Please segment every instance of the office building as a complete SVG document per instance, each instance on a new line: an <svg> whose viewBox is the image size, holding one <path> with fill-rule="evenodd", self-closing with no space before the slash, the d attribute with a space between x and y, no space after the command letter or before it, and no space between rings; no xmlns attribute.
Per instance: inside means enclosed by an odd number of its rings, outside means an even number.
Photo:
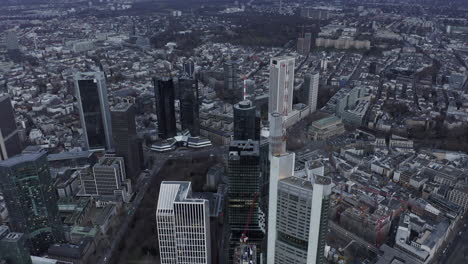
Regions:
<svg viewBox="0 0 468 264"><path fill-rule="evenodd" d="M286 263L297 264L308 263L323 264L325 260L324 252L326 235L328 228L328 220L329 200L331 192L331 179L314 173L310 172L307 179L294 177L290 177L280 180L278 184L278 190L276 220L276 229L271 231L277 233L275 246L269 245L269 249L274 249L274 263ZM307 163L307 171L311 166L316 167L315 163Z"/></svg>
<svg viewBox="0 0 468 264"><path fill-rule="evenodd" d="M112 135L110 115L105 77L103 72L87 72L85 73L77 73L75 76L75 86L79 112L86 148L90 150L95 150L112 149Z"/></svg>
<svg viewBox="0 0 468 264"><path fill-rule="evenodd" d="M319 86L319 76L320 76L318 72L313 72L315 73L309 73L305 75L304 79L303 94L302 99L304 100L304 104L308 105L311 113L315 112L317 109L318 92Z"/></svg>
<svg viewBox="0 0 468 264"><path fill-rule="evenodd" d="M227 209L231 236L229 256L234 256L234 249L238 246L244 230L247 230L246 235L250 244L256 244L258 249L260 248L264 235L260 227L259 218L260 184L261 178L259 145L258 141L232 141L229 148L227 175L228 173L228 194Z"/></svg>
<svg viewBox="0 0 468 264"><path fill-rule="evenodd" d="M181 126L182 130L186 129L190 131L191 136L199 136L200 134L199 104L198 99L198 81L191 78L183 77L179 79L179 86L181 95L180 98L180 112Z"/></svg>
<svg viewBox="0 0 468 264"><path fill-rule="evenodd" d="M19 47L19 43L18 38L16 33L12 31L9 31L6 35L6 39L5 44L8 52L9 51L15 51L20 49Z"/></svg>
<svg viewBox="0 0 468 264"><path fill-rule="evenodd" d="M255 107L250 100L244 100L234 105L233 111L234 115L234 140L254 140L258 141L260 137L260 119L258 115Z"/></svg>
<svg viewBox="0 0 468 264"><path fill-rule="evenodd" d="M299 37L297 41L297 52L302 55L308 55L310 51L311 47L311 33L306 33L303 37Z"/></svg>
<svg viewBox="0 0 468 264"><path fill-rule="evenodd" d="M3 160L21 153L22 149L18 131L16 124L15 118L14 111L12 107L10 97L6 94L0 94L0 120L2 120L0 123L0 160Z"/></svg>
<svg viewBox="0 0 468 264"><path fill-rule="evenodd" d="M269 146L269 157L270 165L269 163L270 170L269 177L268 207L267 230L267 263L275 263L275 252L274 250L277 239L277 217L278 195L278 187L279 181L286 178L294 175L295 153L286 153L286 140L284 127L283 125L285 117L283 115L274 112L269 115L270 123Z"/></svg>
<svg viewBox="0 0 468 264"><path fill-rule="evenodd" d="M209 201L204 199L198 199L192 198L192 190L190 182L163 181L161 184L156 213L156 217L161 264L171 264L175 263L184 264L211 264L211 242L210 238Z"/></svg>
<svg viewBox="0 0 468 264"><path fill-rule="evenodd" d="M136 179L141 171L141 159L144 158L140 156L139 143L139 139L136 132L135 109L133 105L128 103L120 103L111 108L112 131L115 154L120 157L123 157L125 162L125 168L128 178L132 179Z"/></svg>
<svg viewBox="0 0 468 264"><path fill-rule="evenodd" d="M60 221L57 204L57 195L50 175L46 151L42 151L24 153L0 162L0 191L3 193L10 218L10 224L13 231L18 232L25 233L29 238L30 249L32 254L37 254L43 252L51 245L56 242L63 240L62 224Z"/></svg>
<svg viewBox="0 0 468 264"><path fill-rule="evenodd" d="M158 135L160 139L165 139L175 137L177 133L174 100L175 102L175 92L174 87L173 80L169 78L153 78L153 82L155 91L156 105L156 109L158 121Z"/></svg>
<svg viewBox="0 0 468 264"><path fill-rule="evenodd" d="M238 65L236 62L232 61L228 61L224 63L224 89L228 91L237 91L239 88L239 82Z"/></svg>
<svg viewBox="0 0 468 264"><path fill-rule="evenodd" d="M126 176L124 161L123 157L118 157L111 155L105 155L99 159L98 163L93 166L92 170L84 169L80 172L80 178L83 188L83 195L96 197L114 201L118 201L129 202L132 193L131 182Z"/></svg>
<svg viewBox="0 0 468 264"><path fill-rule="evenodd" d="M269 94L269 104L268 108L270 113L277 112L283 114L281 115L287 116L292 110L293 99L294 83L294 77L295 61L294 57L278 57L270 60Z"/></svg>
<svg viewBox="0 0 468 264"><path fill-rule="evenodd" d="M21 233L10 232L9 227L2 225L4 226L0 226L0 264L2 261L6 261L6 263L19 264L30 264L32 263L30 254L28 250L27 239L25 235Z"/></svg>
<svg viewBox="0 0 468 264"><path fill-rule="evenodd" d="M184 75L190 77L190 78L194 78L195 72L195 65L194 61L193 61L189 59L183 65L183 69Z"/></svg>

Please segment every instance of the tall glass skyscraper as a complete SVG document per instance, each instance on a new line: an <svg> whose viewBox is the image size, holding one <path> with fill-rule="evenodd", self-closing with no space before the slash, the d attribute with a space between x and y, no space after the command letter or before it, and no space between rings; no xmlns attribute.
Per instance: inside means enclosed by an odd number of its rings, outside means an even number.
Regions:
<svg viewBox="0 0 468 264"><path fill-rule="evenodd" d="M211 251L209 205L209 201L204 199L192 198L191 182L163 181L161 185L157 206L156 217L161 264L168 264L178 263L185 264L211 264Z"/></svg>
<svg viewBox="0 0 468 264"><path fill-rule="evenodd" d="M113 141L116 155L124 158L126 171L128 177L135 180L141 171L141 159L139 147L139 141L136 130L135 115L135 111L134 106L128 103L120 103L111 108Z"/></svg>
<svg viewBox="0 0 468 264"><path fill-rule="evenodd" d="M234 254L234 250L239 244L243 231L247 228L248 243L256 244L258 249L260 249L264 234L260 227L259 216L260 192L260 183L261 179L260 166L260 158L259 145L258 141L252 141L232 141L229 148L228 163L228 210L227 208L231 237L229 255L230 259Z"/></svg>
<svg viewBox="0 0 468 264"><path fill-rule="evenodd" d="M75 86L81 123L85 139L86 147L91 150L100 149L112 149L112 136L110 112L108 102L107 89L104 74L101 72L88 72L84 73L77 73L75 76Z"/></svg>
<svg viewBox="0 0 468 264"><path fill-rule="evenodd" d="M255 107L250 100L244 100L234 105L234 140L260 140L260 119L258 115Z"/></svg>
<svg viewBox="0 0 468 264"><path fill-rule="evenodd" d="M10 216L10 223L13 231L24 233L28 236L30 244L31 254L37 254L43 252L52 244L63 240L63 235L62 224L59 217L57 202L58 198L50 174L47 159L46 151L39 151L31 153L24 153L0 162L0 191L4 194L7 208Z"/></svg>
<svg viewBox="0 0 468 264"><path fill-rule="evenodd" d="M158 119L158 134L159 138L164 139L170 138L176 136L177 132L176 126L175 109L174 103L175 99L175 92L174 87L173 80L169 78L153 78L153 82L155 91L156 106L156 110Z"/></svg>
<svg viewBox="0 0 468 264"><path fill-rule="evenodd" d="M32 262L31 258L27 244L27 240L26 236L22 233L11 232L7 226L3 225L4 226L0 226L0 263L4 263L1 261L6 261L6 263L21 264L31 264Z"/></svg>
<svg viewBox="0 0 468 264"><path fill-rule="evenodd" d="M21 153L22 150L19 136L15 120L14 112L11 103L10 97L6 94L0 94L0 151L0 160L3 160Z"/></svg>
<svg viewBox="0 0 468 264"><path fill-rule="evenodd" d="M198 81L194 79L186 77L181 77L183 78L179 78L179 85L181 94L180 103L180 113L181 125L182 129L188 129L192 136L200 136L199 106L198 99Z"/></svg>
<svg viewBox="0 0 468 264"><path fill-rule="evenodd" d="M269 229L269 232L274 232L276 239L268 244L268 249L274 259L268 259L268 263L277 264L289 263L294 264L314 263L319 264L325 263L324 251L326 235L328 228L328 223L329 203L331 192L331 178L323 176L323 164L317 160L311 162L307 162L305 170L307 177L301 178L292 176L279 180L278 184L277 199L277 207L275 212L276 222L275 229Z"/></svg>

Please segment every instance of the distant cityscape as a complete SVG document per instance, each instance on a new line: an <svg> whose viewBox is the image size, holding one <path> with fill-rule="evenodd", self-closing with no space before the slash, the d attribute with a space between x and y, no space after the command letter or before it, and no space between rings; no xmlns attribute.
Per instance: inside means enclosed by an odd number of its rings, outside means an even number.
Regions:
<svg viewBox="0 0 468 264"><path fill-rule="evenodd" d="M6 0L0 9L0 264L352 264L468 264L468 3L464 1L419 0L319 1L272 0L171 0L149 1L123 0Z"/></svg>

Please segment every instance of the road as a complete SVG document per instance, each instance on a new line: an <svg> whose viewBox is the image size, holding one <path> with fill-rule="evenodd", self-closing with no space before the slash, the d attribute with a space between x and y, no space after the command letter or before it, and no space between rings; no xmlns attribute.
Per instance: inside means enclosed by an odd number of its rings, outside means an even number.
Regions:
<svg viewBox="0 0 468 264"><path fill-rule="evenodd" d="M345 237L351 241L354 240L356 244L358 244L365 248L366 248L370 251L375 252L373 253L378 254L379 252L378 248L371 244L355 234L341 227L337 224L330 220L329 222L329 226L330 230L335 232L335 233Z"/></svg>

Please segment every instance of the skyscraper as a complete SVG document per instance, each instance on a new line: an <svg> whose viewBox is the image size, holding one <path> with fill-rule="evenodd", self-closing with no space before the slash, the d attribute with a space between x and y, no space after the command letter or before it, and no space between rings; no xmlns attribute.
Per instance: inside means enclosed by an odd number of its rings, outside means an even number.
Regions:
<svg viewBox="0 0 468 264"><path fill-rule="evenodd" d="M162 181L157 206L156 217L161 264L168 264L178 263L183 264L211 264L211 259L210 223L209 216L209 201L204 199L196 199L192 198L191 182Z"/></svg>
<svg viewBox="0 0 468 264"><path fill-rule="evenodd" d="M173 80L169 78L153 78L153 82L155 91L156 104L156 108L158 120L158 134L159 138L164 139L170 138L176 136L177 132L176 127L176 122L174 100L175 100Z"/></svg>
<svg viewBox="0 0 468 264"><path fill-rule="evenodd" d="M276 229L269 232L277 232L275 245L269 245L270 250L274 250L274 263L308 263L323 264L326 233L328 228L328 220L329 200L331 192L331 179L323 176L314 174L307 168L308 179L304 179L295 177L290 177L280 180L278 184L277 217ZM306 167L314 166L314 164L307 162Z"/></svg>
<svg viewBox="0 0 468 264"><path fill-rule="evenodd" d="M320 76L318 72L313 72L315 73L309 73L305 75L304 79L303 94L302 98L304 101L304 103L310 107L310 111L311 113L316 111L317 107L318 92L319 86L319 76Z"/></svg>
<svg viewBox="0 0 468 264"><path fill-rule="evenodd" d="M19 50L19 45L18 38L16 32L12 31L9 31L6 36L6 42L5 40L6 47L8 51L14 51Z"/></svg>
<svg viewBox="0 0 468 264"><path fill-rule="evenodd" d="M287 116L291 112L292 108L293 101L294 81L294 73L295 61L294 57L279 57L270 59L269 95L269 113L277 112L283 114L281 115Z"/></svg>
<svg viewBox="0 0 468 264"><path fill-rule="evenodd" d="M195 70L195 63L191 60L190 59L185 62L184 62L183 66L184 74L185 75L191 78L194 78Z"/></svg>
<svg viewBox="0 0 468 264"><path fill-rule="evenodd" d="M224 63L224 89L230 91L237 91L239 87L239 81L238 68L238 64L235 62L230 60Z"/></svg>
<svg viewBox="0 0 468 264"><path fill-rule="evenodd" d="M250 100L244 100L234 105L234 140L259 140L260 136L260 119L258 115L255 107Z"/></svg>
<svg viewBox="0 0 468 264"><path fill-rule="evenodd" d="M0 160L3 160L21 153L22 148L15 120L14 112L11 103L10 97L6 94L0 94L0 151Z"/></svg>
<svg viewBox="0 0 468 264"><path fill-rule="evenodd" d="M84 73L77 73L75 76L75 86L81 123L85 140L86 148L91 150L104 149L112 149L112 135L110 115L105 77L102 72L88 72Z"/></svg>
<svg viewBox="0 0 468 264"><path fill-rule="evenodd" d="M231 258L234 254L234 248L237 247L244 231L247 230L246 236L248 237L248 242L254 244L259 248L263 239L263 233L260 228L259 217L260 183L261 177L260 170L259 141L249 141L232 141L229 148L228 163L228 216L231 235L230 248L229 253Z"/></svg>
<svg viewBox="0 0 468 264"><path fill-rule="evenodd" d="M198 81L192 78L184 77L179 78L179 86L181 91L180 106L180 112L181 126L183 130L187 128L192 136L200 136L199 106L198 97Z"/></svg>
<svg viewBox="0 0 468 264"><path fill-rule="evenodd" d="M10 216L10 223L13 231L24 233L29 237L31 254L37 254L46 250L51 244L63 240L62 224L59 217L57 203L58 198L50 174L47 159L47 152L43 151L24 153L0 162L0 191L4 194L7 208Z"/></svg>
<svg viewBox="0 0 468 264"><path fill-rule="evenodd" d="M9 227L2 225L4 226L0 226L0 264L2 261L6 261L6 263L19 264L30 264L32 263L30 254L28 250L27 241L26 236L22 233L10 232Z"/></svg>
<svg viewBox="0 0 468 264"><path fill-rule="evenodd" d="M124 158L126 171L129 178L134 179L138 176L141 171L141 158L139 148L139 141L136 130L135 115L135 107L131 104L122 102L116 105L111 109L112 129L113 141L116 155Z"/></svg>
<svg viewBox="0 0 468 264"><path fill-rule="evenodd" d="M268 201L268 219L267 232L268 236L267 243L268 248L267 255L267 263L275 263L275 250L274 250L277 239L277 223L278 189L279 181L283 179L294 175L294 170L295 154L286 152L286 136L283 124L285 117L279 113L275 112L270 114L270 133L269 137L270 165Z"/></svg>

